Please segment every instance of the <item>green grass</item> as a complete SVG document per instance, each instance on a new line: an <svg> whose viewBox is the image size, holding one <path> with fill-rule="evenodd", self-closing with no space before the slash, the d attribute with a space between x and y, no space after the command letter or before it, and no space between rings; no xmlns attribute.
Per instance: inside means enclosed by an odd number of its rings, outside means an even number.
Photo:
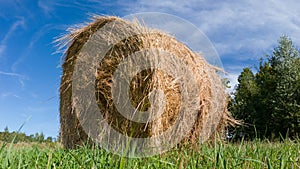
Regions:
<svg viewBox="0 0 300 169"><path fill-rule="evenodd" d="M123 158L100 149L83 147L75 150L70 150L64 149L57 145L41 145L37 144L24 146L11 146L3 144L0 144L0 168L27 168L80 168L160 168L189 168L193 169L204 168L272 168L276 169L291 168L300 168L300 141L291 141L287 140L284 142L278 142L272 143L265 141L242 142L237 144L229 143L205 144L201 145L199 150L175 149L164 154L146 158Z"/></svg>

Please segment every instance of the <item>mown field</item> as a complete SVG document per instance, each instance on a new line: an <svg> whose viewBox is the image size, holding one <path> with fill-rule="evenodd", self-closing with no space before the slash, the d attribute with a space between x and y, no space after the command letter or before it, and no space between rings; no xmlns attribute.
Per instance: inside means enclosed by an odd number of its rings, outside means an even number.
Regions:
<svg viewBox="0 0 300 169"><path fill-rule="evenodd" d="M204 168L272 168L276 169L281 168L300 168L300 141L287 141L273 143L265 141L260 141L233 143L224 143L202 144L199 150L175 149L166 153L147 158L123 158L105 151L98 148L92 148L84 147L74 150L70 150L64 149L56 143L50 144L19 144L13 145L1 143L0 156L0 168L27 168L101 168L189 168L193 169Z"/></svg>

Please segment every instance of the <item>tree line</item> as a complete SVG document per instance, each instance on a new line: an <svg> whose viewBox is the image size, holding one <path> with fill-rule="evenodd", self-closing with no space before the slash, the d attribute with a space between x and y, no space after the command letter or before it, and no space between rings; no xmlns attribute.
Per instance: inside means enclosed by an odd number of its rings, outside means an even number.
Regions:
<svg viewBox="0 0 300 169"><path fill-rule="evenodd" d="M286 36L281 36L278 42L278 46L274 48L271 54L268 54L260 59L259 65L254 69L255 73L249 68L244 68L238 78L239 84L235 87L235 91L232 96L229 105L229 110L234 118L240 120L243 124L229 130L231 135L235 138L241 138L252 139L257 138L273 140L288 138L294 139L299 138L300 130L300 50L295 46L290 38Z"/></svg>
<svg viewBox="0 0 300 169"><path fill-rule="evenodd" d="M3 132L0 132L0 141L9 143L28 142L36 142L41 143L45 142L46 143L50 143L55 141L55 139L49 136L47 139L43 133L44 132L32 134L31 135L27 135L24 133L12 131L14 132L10 132L7 126L6 126Z"/></svg>

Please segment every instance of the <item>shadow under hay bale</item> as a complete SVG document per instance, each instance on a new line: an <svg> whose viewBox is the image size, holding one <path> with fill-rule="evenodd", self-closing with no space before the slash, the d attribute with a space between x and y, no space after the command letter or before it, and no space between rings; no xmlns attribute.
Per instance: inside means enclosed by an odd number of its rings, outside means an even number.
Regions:
<svg viewBox="0 0 300 169"><path fill-rule="evenodd" d="M69 41L63 65L63 73L60 90L60 121L61 125L60 132L61 141L64 146L68 148L73 148L88 141L88 131L84 129L76 111L72 93L73 85L73 74L76 63L84 58L79 54L84 46L95 33L100 30L99 35L109 43L112 41L116 42L106 51L103 59L96 62L90 67L96 67L95 78L95 91L94 96L102 116L113 129L127 136L138 138L146 138L160 135L165 132L180 120L180 113L184 114L183 120L186 122L183 125L191 126L187 133L184 133L182 143L195 143L198 141L205 141L212 138L215 131L221 135L224 127L231 120L228 115L227 108L227 98L221 81L214 68L205 61L203 57L195 53L174 38L164 33L146 28L138 24L126 21L116 17L100 17L98 16L94 18L93 22L82 28L76 29L59 41ZM118 89L125 87L115 82L124 75L121 75L135 70L140 62L149 64L151 66L146 69L141 67L142 71L137 73L131 78L127 79L126 83L129 87L128 100L135 110L142 112L148 111L151 115L142 122L137 122L133 119L125 118L116 105L116 103L123 103L126 98L123 98L124 91ZM127 71L121 71L120 76L116 76L116 72L125 61L128 64L122 67ZM113 31L105 29L102 33L101 28L108 25L109 23L113 23ZM115 89L122 94L116 97L113 92ZM173 133L169 139L173 139L177 133ZM182 81L189 82L182 85ZM158 140L155 144L162 144ZM160 69L155 68L158 64ZM162 51L168 51L168 53L160 52ZM187 110L192 111L182 111L182 109ZM156 115L157 111L161 114ZM124 109L125 112L130 110Z"/></svg>

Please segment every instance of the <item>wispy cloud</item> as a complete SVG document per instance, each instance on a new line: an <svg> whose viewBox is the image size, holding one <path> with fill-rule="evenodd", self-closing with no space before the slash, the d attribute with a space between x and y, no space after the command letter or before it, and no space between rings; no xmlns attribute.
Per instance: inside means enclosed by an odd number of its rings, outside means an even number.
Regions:
<svg viewBox="0 0 300 169"><path fill-rule="evenodd" d="M18 99L22 98L20 96L12 92L8 92L6 93L2 93L0 96L2 98L13 97Z"/></svg>
<svg viewBox="0 0 300 169"><path fill-rule="evenodd" d="M24 76L20 74L10 72L6 72L0 71L0 75L11 76L15 77L24 78Z"/></svg>
<svg viewBox="0 0 300 169"><path fill-rule="evenodd" d="M22 64L22 60L23 62L24 60L30 53L34 47L34 45L38 42L40 38L44 35L50 30L54 28L54 25L52 24L47 24L40 28L40 30L38 32L34 33L30 40L30 41L27 47L26 48L26 49L20 57L13 63L11 68L12 70L12 71L16 72L18 67L21 62Z"/></svg>
<svg viewBox="0 0 300 169"><path fill-rule="evenodd" d="M24 82L27 78L27 77L21 74L10 72L8 72L0 71L0 77L1 75L4 76L8 76L12 77L17 78L22 88L26 85L25 84Z"/></svg>
<svg viewBox="0 0 300 169"><path fill-rule="evenodd" d="M24 26L25 24L25 20L22 16L21 18L18 19L20 20L15 21L9 29L7 33L6 32L5 36L1 42L2 42L2 43L7 41L16 30L19 26Z"/></svg>
<svg viewBox="0 0 300 169"><path fill-rule="evenodd" d="M1 40L0 45L0 59L1 57L5 51L5 50L7 46L7 44L6 44L9 39L18 28L19 27L21 27L25 25L25 19L23 18L19 18L19 20L15 21L9 29L5 34L4 38Z"/></svg>
<svg viewBox="0 0 300 169"><path fill-rule="evenodd" d="M2 54L3 53L6 47L5 45L1 44L0 47L0 58Z"/></svg>
<svg viewBox="0 0 300 169"><path fill-rule="evenodd" d="M47 15L47 17L51 16L54 9L54 3L53 1L49 1L39 0L38 3L38 7L42 10L46 17Z"/></svg>

